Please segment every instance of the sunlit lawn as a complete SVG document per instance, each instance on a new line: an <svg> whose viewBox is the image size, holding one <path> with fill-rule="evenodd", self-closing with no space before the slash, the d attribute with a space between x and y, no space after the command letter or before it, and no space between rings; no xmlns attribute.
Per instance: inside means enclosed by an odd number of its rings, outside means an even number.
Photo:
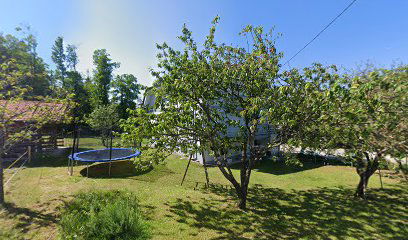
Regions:
<svg viewBox="0 0 408 240"><path fill-rule="evenodd" d="M198 164L191 164L185 183L180 187L181 180L187 161L176 156L171 156L165 165L156 166L152 171L142 174L133 171L129 162L123 161L112 164L112 178L107 177L106 165L95 165L90 168L90 175L99 177L85 178L81 174L85 166L76 166L72 177L68 176L65 156L59 157L46 157L33 163L17 175L6 190L10 210L3 210L0 215L0 228L3 232L3 238L20 237L27 239L52 239L57 237L58 208L68 202L73 193L97 189L120 189L136 192L139 197L144 213L152 224L154 239L405 239L408 234L408 187L395 179L383 178L385 188L380 190L380 183L377 174L370 180L369 201L356 200L351 196L358 179L354 169L346 166L324 166L318 163L311 162L302 167L288 167L281 163L265 162L252 174L248 212L243 212L235 208L235 197L228 184L216 168L209 168L210 181L215 184L208 189L204 188L204 169ZM82 148L99 148L99 142L89 138L80 140ZM12 171L6 171L6 179L11 175Z"/></svg>

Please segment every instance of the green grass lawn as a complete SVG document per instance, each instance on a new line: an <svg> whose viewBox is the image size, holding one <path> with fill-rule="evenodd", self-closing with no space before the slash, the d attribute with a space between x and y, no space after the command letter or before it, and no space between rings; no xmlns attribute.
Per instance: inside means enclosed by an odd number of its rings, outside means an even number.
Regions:
<svg viewBox="0 0 408 240"><path fill-rule="evenodd" d="M398 179L383 178L385 189L381 189L378 175L373 176L369 184L369 193L370 199L366 201L354 199L352 195L358 179L355 169L347 166L326 166L312 162L305 164L303 168L297 167L289 167L281 163L263 162L252 174L247 213L235 208L235 197L228 184L217 168L209 168L210 180L214 185L207 189L204 188L205 177L202 166L195 164L191 165L185 183L180 187L180 183L187 161L177 156L171 156L165 164L157 166L152 170L144 173L133 171L130 163L126 161L117 162L112 165L112 177L107 178L107 164L94 165L90 167L90 178L83 177L85 165L74 166L74 176L67 175L66 154L58 157L46 156L35 161L16 176L6 190L6 199L9 204L9 209L0 211L0 239L20 239L53 239L58 237L57 225L59 208L68 203L74 193L98 189L115 189L132 191L138 195L143 212L153 227L154 239L405 239L408 234L408 189L406 184L400 183ZM81 139L81 148L97 148L101 147L93 138ZM11 175L13 171L7 170L6 179ZM238 169L233 172L238 175Z"/></svg>

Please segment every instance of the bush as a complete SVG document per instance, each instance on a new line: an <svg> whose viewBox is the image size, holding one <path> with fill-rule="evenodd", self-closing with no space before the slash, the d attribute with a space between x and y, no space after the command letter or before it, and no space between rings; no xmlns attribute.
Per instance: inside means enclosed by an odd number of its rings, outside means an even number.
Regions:
<svg viewBox="0 0 408 240"><path fill-rule="evenodd" d="M23 237L19 235L24 235L18 232L18 231L14 229L10 229L0 228L0 239L15 240L22 240L23 238Z"/></svg>
<svg viewBox="0 0 408 240"><path fill-rule="evenodd" d="M106 147L110 147L110 141L111 135L113 130L117 129L119 124L119 117L116 105L110 105L106 106L99 106L87 117L86 121L93 130L100 131L102 144Z"/></svg>
<svg viewBox="0 0 408 240"><path fill-rule="evenodd" d="M140 212L137 199L134 194L120 191L94 191L96 192L81 193L76 195L74 199L64 208L61 215L60 230L62 239L94 240L109 240L113 239L118 240L150 239L149 225L143 219Z"/></svg>

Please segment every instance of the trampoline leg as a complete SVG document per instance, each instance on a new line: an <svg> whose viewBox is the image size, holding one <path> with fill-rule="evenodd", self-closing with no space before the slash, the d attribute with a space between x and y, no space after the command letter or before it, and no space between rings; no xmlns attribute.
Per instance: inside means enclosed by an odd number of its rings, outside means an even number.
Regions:
<svg viewBox="0 0 408 240"><path fill-rule="evenodd" d="M73 174L73 170L74 160L71 160L70 174L71 177Z"/></svg>
<svg viewBox="0 0 408 240"><path fill-rule="evenodd" d="M89 162L87 165L87 177L89 177Z"/></svg>
<svg viewBox="0 0 408 240"><path fill-rule="evenodd" d="M190 154L189 160L186 168L185 171L184 175L181 182L181 187L184 181L189 167L192 159L192 154Z"/></svg>
<svg viewBox="0 0 408 240"><path fill-rule="evenodd" d="M111 162L109 162L109 171L108 174L110 178L111 175Z"/></svg>

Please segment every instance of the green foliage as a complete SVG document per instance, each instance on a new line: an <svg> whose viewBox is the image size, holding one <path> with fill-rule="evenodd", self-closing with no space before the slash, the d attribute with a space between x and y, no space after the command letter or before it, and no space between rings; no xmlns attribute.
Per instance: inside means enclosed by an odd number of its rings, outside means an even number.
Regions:
<svg viewBox="0 0 408 240"><path fill-rule="evenodd" d="M19 240L24 239L20 236L23 235L17 231L13 229L6 229L0 228L0 239L15 240ZM1 205L0 207L1 209Z"/></svg>
<svg viewBox="0 0 408 240"><path fill-rule="evenodd" d="M96 191L94 192L84 192L76 195L74 199L66 205L61 214L60 227L60 231L62 239L94 240L109 240L113 239L122 240L138 240L150 238L150 232L148 224L143 220L137 198L131 193L119 191Z"/></svg>
<svg viewBox="0 0 408 240"><path fill-rule="evenodd" d="M68 93L74 94L74 100L77 104L75 111L75 116L81 119L87 114L89 114L91 110L91 104L89 99L90 93L86 90L82 77L80 73L76 71L67 71L66 75L67 75L64 81L65 83L65 88L64 90Z"/></svg>
<svg viewBox="0 0 408 240"><path fill-rule="evenodd" d="M87 114L91 111L90 102L89 98L90 94L85 87L83 79L80 73L76 69L76 65L78 64L77 47L74 45L67 45L66 50L64 47L63 37L57 37L54 44L52 48L52 59L55 64L57 68L52 77L54 80L53 93L57 96L64 97L70 94L74 94L74 100L77 104L75 111L76 117L81 119Z"/></svg>
<svg viewBox="0 0 408 240"><path fill-rule="evenodd" d="M21 65L17 59L9 58L0 63L0 148L0 204L4 203L3 180L3 174L2 163L4 154L8 153L17 143L25 139L30 139L32 135L39 131L44 125L46 123L55 118L51 109L56 105L41 104L44 102L59 102L54 99L46 98L36 102L34 101L24 109L20 109L21 112L16 112L16 107L9 107L19 104L19 102L25 98L30 98L32 93L33 89L23 83L28 76L32 76L30 71L26 71L25 67L20 67ZM26 115L31 113L31 123L24 125L15 125L16 121L20 119L22 115ZM63 103L68 103L70 95L65 101L60 101ZM32 114L34 111L43 113L41 114Z"/></svg>
<svg viewBox="0 0 408 240"><path fill-rule="evenodd" d="M337 68L334 66L325 67L317 63L309 67L302 69L304 70L293 69L283 72L278 82L271 87L269 99L270 103L267 113L268 117L268 121L274 128L281 143L286 145L290 153L292 147L302 147L311 150L316 149L320 149L322 142L327 141L321 133L321 125L317 124L319 120L331 115L325 114L325 110L332 105L331 97L328 97L327 92L335 86L335 82L340 81L340 77L337 73Z"/></svg>
<svg viewBox="0 0 408 240"><path fill-rule="evenodd" d="M64 85L64 81L66 74L67 70L65 60L66 62L66 54L65 54L63 38L60 35L55 41L54 46L53 44L51 56L52 60L55 64L57 69L56 72L56 77L59 81L61 85Z"/></svg>
<svg viewBox="0 0 408 240"><path fill-rule="evenodd" d="M348 79L347 86L340 89L331 89L330 94L336 96L337 101L333 101L330 119L331 123L336 123L339 127L333 129L332 133L334 138L330 144L341 143L349 149L354 149L353 155L359 152L373 152L392 155L399 158L404 157L407 150L406 139L408 129L406 124L407 114L406 107L408 89L408 85L406 79L408 75L408 68L404 66L393 70L379 69Z"/></svg>
<svg viewBox="0 0 408 240"><path fill-rule="evenodd" d="M72 71L76 71L76 67L79 61L78 58L77 51L77 47L74 45L71 44L67 46L66 51L66 63L67 67L71 69Z"/></svg>
<svg viewBox="0 0 408 240"><path fill-rule="evenodd" d="M408 66L401 66L392 70L380 69L374 69L352 77L345 77L340 81L336 81L331 88L326 91L326 96L322 101L323 110L322 115L315 124L316 130L321 134L319 146L322 149L335 149L340 148L344 149L349 160L354 161L357 171L361 178L356 195L364 198L367 181L385 159L386 155L399 159L406 157L408 150L407 138L408 134L408 113L407 109L408 95Z"/></svg>
<svg viewBox="0 0 408 240"><path fill-rule="evenodd" d="M275 85L279 83L279 61L282 56L275 48L274 37L271 32L265 32L262 27L247 26L240 35L248 41L248 48L235 47L224 44L217 44L214 39L218 16L214 21L209 33L203 45L199 47L192 37L192 33L184 26L180 38L185 48L181 51L177 51L166 44L158 45L159 52L158 57L159 62L157 71L152 71L157 80L152 91L156 98L155 108L160 110L155 114L142 109L132 111L132 116L123 126L126 133L123 137L138 143L147 138L149 142L145 147L153 146L159 151L170 153L176 151L188 154L207 151L216 159L218 167L225 177L232 183L241 202L240 207L245 209L246 195L252 168L269 150L279 144L279 140L260 145L255 140L258 133L268 128L268 111L274 99L270 97ZM228 157L234 152L241 153L241 166L240 183L235 179L228 164ZM234 133L229 133L230 129L234 129Z"/></svg>
<svg viewBox="0 0 408 240"><path fill-rule="evenodd" d="M121 119L127 119L129 115L127 109L135 110L136 106L136 101L143 87L142 85L138 84L137 79L134 75L130 74L125 74L121 75L117 75L112 84L113 89L112 93L113 97L113 101L118 104L118 109L119 115Z"/></svg>
<svg viewBox="0 0 408 240"><path fill-rule="evenodd" d="M1 71L5 71L4 68L5 65L12 64L12 67L7 67L8 71L20 72L20 76L18 79L18 84L22 87L30 89L30 92L23 97L26 98L31 98L37 96L45 96L49 94L50 90L50 80L47 71L46 65L41 57L39 57L36 51L37 45L37 38L31 33L30 27L24 28L17 28L17 32L23 35L19 38L10 34L4 35L0 33L0 62L3 66ZM2 72L2 74L8 74L8 72ZM0 82L4 80L0 77Z"/></svg>
<svg viewBox="0 0 408 240"><path fill-rule="evenodd" d="M119 63L113 62L106 50L107 49L99 49L94 51L93 58L93 63L95 66L93 80L94 85L92 95L93 106L95 107L103 105L109 105L109 93L111 86L111 82L113 77L112 74L115 68L119 67Z"/></svg>
<svg viewBox="0 0 408 240"><path fill-rule="evenodd" d="M163 152L158 151L154 149L149 148L142 152L142 154L138 157L133 160L136 170L143 172L153 168L153 166L157 165L162 163L162 160L168 155L163 155Z"/></svg>
<svg viewBox="0 0 408 240"><path fill-rule="evenodd" d="M169 152L179 151L188 154L207 151L216 159L219 168L223 174L233 185L244 209L247 190L253 166L265 156L268 151L277 146L284 144L289 147L306 146L310 148L319 148L321 133L316 131L320 127L316 123L322 116L324 110L331 105L327 92L332 88L336 88L336 82L340 79L335 66L327 67L317 64L299 71L295 69L279 73L279 61L283 55L276 50L273 32L266 33L261 27L246 26L241 33L248 43L245 49L214 42L217 17L203 46L198 47L192 37L192 33L184 26L183 33L179 38L185 45L183 51L174 50L165 43L158 46L159 70L152 73L157 79L151 92L155 95L157 113L151 113L143 109L132 111L132 117L123 126L126 133L124 138L139 142L146 138L150 141L145 147L154 146L158 151ZM240 183L232 175L227 162L229 156L236 152L241 153L240 169ZM256 144L257 140L262 132L267 136L263 144ZM297 160L287 156L286 161L297 164Z"/></svg>
<svg viewBox="0 0 408 240"><path fill-rule="evenodd" d="M109 142L114 130L118 128L119 124L119 116L117 112L117 108L116 105L109 105L105 106L100 106L94 109L94 111L87 117L86 122L95 130L101 132L101 137L102 143L105 147L109 147Z"/></svg>

